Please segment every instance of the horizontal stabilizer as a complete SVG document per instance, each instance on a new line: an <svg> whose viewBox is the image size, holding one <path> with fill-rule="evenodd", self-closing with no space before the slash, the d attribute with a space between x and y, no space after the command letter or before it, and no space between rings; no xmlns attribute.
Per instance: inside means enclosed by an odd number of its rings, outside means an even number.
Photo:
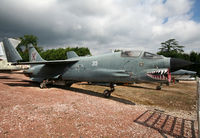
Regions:
<svg viewBox="0 0 200 138"><path fill-rule="evenodd" d="M68 52L67 53L67 57L68 59L78 57L78 56L74 51L70 51Z"/></svg>

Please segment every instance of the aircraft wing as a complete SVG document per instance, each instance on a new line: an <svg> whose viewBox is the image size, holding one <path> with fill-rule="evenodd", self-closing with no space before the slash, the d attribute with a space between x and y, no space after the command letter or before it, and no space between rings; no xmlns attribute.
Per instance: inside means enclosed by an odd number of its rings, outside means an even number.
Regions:
<svg viewBox="0 0 200 138"><path fill-rule="evenodd" d="M50 65L55 64L63 64L74 63L80 60L76 59L70 59L68 60L59 60L45 61L41 61L27 62L16 62L11 64L14 65L26 65L41 64L49 65L52 64Z"/></svg>

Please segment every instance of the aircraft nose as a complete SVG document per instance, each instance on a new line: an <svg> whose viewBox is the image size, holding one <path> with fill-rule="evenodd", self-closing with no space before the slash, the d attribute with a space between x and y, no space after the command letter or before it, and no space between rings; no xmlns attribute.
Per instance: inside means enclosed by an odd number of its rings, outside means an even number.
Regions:
<svg viewBox="0 0 200 138"><path fill-rule="evenodd" d="M189 66L193 64L192 62L184 60L183 59L171 58L170 61L170 69L171 71L175 71L187 66Z"/></svg>

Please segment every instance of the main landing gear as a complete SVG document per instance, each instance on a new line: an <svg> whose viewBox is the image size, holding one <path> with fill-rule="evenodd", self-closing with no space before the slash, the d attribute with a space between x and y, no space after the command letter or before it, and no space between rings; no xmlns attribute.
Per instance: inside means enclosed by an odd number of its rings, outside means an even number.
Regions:
<svg viewBox="0 0 200 138"><path fill-rule="evenodd" d="M48 80L43 80L40 84L40 88L43 89L43 88L47 88Z"/></svg>
<svg viewBox="0 0 200 138"><path fill-rule="evenodd" d="M47 79L43 80L40 84L40 88L42 88L40 89L47 88L47 84L55 85L62 86L66 86L66 88L69 88L73 83L74 82L59 80L52 80Z"/></svg>
<svg viewBox="0 0 200 138"><path fill-rule="evenodd" d="M110 90L106 89L103 94L105 98L109 98L111 94L115 89L114 88L114 84L112 82L110 85Z"/></svg>

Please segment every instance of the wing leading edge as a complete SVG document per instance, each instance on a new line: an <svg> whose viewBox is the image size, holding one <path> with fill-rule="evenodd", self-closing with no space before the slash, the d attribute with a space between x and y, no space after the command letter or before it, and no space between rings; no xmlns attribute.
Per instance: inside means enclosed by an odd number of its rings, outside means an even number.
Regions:
<svg viewBox="0 0 200 138"><path fill-rule="evenodd" d="M35 64L36 65L43 64L47 65L54 64L65 64L74 63L79 61L79 59L71 59L67 60L59 60L45 61L40 61L26 62L16 62L11 64L14 65L31 65Z"/></svg>

